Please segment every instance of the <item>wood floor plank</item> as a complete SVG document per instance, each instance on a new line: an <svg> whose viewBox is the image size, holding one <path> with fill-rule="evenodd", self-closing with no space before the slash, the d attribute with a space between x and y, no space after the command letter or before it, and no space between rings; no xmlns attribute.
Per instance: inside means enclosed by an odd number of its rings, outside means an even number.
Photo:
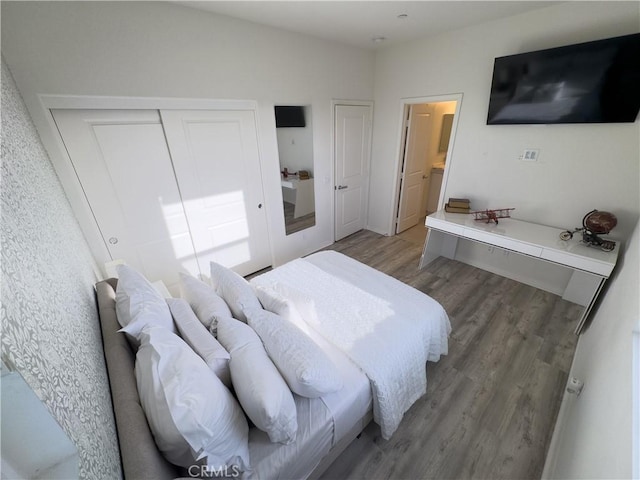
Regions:
<svg viewBox="0 0 640 480"><path fill-rule="evenodd" d="M518 346L512 339L515 328L515 324L521 313L518 309L508 306L502 306L492 318L488 328L481 330L466 350L466 355L456 364L456 368L462 371L474 381L481 382L493 375L505 365L504 359L508 354L512 354L514 349Z"/></svg>
<svg viewBox="0 0 640 480"><path fill-rule="evenodd" d="M368 433L365 431L356 439L350 444L342 455L336 459L329 469L324 475L326 479L328 474L330 478L384 478L382 472L391 465L392 469L392 462L387 462L386 456L380 449L376 447ZM353 458L358 458L357 462L352 461Z"/></svg>
<svg viewBox="0 0 640 480"><path fill-rule="evenodd" d="M363 433L325 472L322 479L536 479L540 476L577 341L573 331L582 308L557 296L453 260L439 258L422 270L417 268L422 250L414 235L387 237L363 230L330 247L397 278L438 300L449 314L453 329L449 342L449 354L436 363L427 363L427 394L417 401L407 413L395 434L387 442L381 438L379 427L372 422Z"/></svg>
<svg viewBox="0 0 640 480"><path fill-rule="evenodd" d="M493 462L498 453L499 439L495 434L487 430L481 428L473 432L472 440L469 445L469 452L461 462L461 467L459 473L458 478L466 478L489 479L493 479Z"/></svg>

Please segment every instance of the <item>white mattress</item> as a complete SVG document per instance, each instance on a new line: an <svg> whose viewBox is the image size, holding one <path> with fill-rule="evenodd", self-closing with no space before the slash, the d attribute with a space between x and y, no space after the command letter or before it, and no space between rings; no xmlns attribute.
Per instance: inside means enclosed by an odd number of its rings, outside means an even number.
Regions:
<svg viewBox="0 0 640 480"><path fill-rule="evenodd" d="M250 429L249 442L252 471L243 477L249 479L302 479L308 477L333 446L342 439L362 417L372 410L372 397L370 383L367 377L347 356L331 345L312 329L306 333L327 352L341 372L345 386L337 392L315 399L304 398L294 394L298 418L298 429L296 441L288 445L284 445L270 442L267 434L255 428Z"/></svg>

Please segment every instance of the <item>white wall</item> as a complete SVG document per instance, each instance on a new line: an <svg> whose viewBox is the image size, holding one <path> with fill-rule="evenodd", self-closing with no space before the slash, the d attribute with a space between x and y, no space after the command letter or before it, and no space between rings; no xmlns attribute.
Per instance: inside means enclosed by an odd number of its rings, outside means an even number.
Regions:
<svg viewBox="0 0 640 480"><path fill-rule="evenodd" d="M567 2L535 11L381 50L376 56L375 97L376 111L373 134L371 197L368 222L371 229L385 233L391 232L392 208L395 191L395 167L398 157L402 98L459 93L463 94L456 139L451 156L449 177L444 197L469 197L476 209L514 207L513 217L566 228L579 224L584 214L593 208L614 211L620 220L616 232L627 238L640 213L640 124L526 126L486 126L486 119L494 57L637 32L640 18L638 2ZM536 163L518 161L518 156L525 147L540 148L540 161Z"/></svg>
<svg viewBox="0 0 640 480"><path fill-rule="evenodd" d="M374 56L372 52L262 26L169 3L151 2L2 2L2 51L30 112L66 188L73 182L73 171L61 172L62 156L43 108L38 99L39 94L163 97L223 99L249 99L258 101L258 124L267 210L276 264L333 243L333 171L331 153L331 99L371 100L373 93ZM314 145L316 192L316 227L286 237L283 217L273 104L311 105ZM76 208L83 198L77 186L70 199L80 217L89 215Z"/></svg>
<svg viewBox="0 0 640 480"><path fill-rule="evenodd" d="M565 394L546 464L543 478L572 479L596 478L601 479L615 479L632 478L632 380L633 369L632 332L640 326L640 311L638 295L640 288L640 226L637 226L629 242L622 267L611 281L607 292L590 325L579 340L570 374L584 381L584 389L579 397Z"/></svg>

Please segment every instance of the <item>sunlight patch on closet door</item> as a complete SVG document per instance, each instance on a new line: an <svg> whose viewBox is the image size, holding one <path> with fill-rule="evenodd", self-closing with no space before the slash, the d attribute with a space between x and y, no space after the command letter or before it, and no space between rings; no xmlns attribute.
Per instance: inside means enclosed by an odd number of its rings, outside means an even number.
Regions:
<svg viewBox="0 0 640 480"><path fill-rule="evenodd" d="M202 274L207 275L210 269L208 264L214 260L244 276L271 265L269 237L265 210L254 111L176 111L172 110L161 113L171 157L199 267Z"/></svg>
<svg viewBox="0 0 640 480"><path fill-rule="evenodd" d="M193 228L191 236L184 238L180 236L173 238L176 257L189 272L194 262L200 265L200 270L203 275L207 276L209 272L208 266L209 262L213 261L230 268L248 262L251 258L251 251L249 241L250 231L247 219L247 209L243 191L236 191L187 200L180 204L173 204L163 205L168 230L173 231L174 226L172 222L180 223L179 217L172 216L172 212L184 206L185 210L189 213L189 222L195 222L200 225L206 225L206 228ZM216 223L212 224L206 220L212 217L216 218Z"/></svg>

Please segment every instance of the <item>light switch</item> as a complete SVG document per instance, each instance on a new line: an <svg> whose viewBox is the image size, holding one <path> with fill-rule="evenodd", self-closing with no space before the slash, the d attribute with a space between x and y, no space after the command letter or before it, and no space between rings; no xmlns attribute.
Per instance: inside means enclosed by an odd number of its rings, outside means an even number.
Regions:
<svg viewBox="0 0 640 480"><path fill-rule="evenodd" d="M520 160L525 161L536 162L539 158L539 154L540 150L538 149L525 149L523 153L520 157Z"/></svg>

